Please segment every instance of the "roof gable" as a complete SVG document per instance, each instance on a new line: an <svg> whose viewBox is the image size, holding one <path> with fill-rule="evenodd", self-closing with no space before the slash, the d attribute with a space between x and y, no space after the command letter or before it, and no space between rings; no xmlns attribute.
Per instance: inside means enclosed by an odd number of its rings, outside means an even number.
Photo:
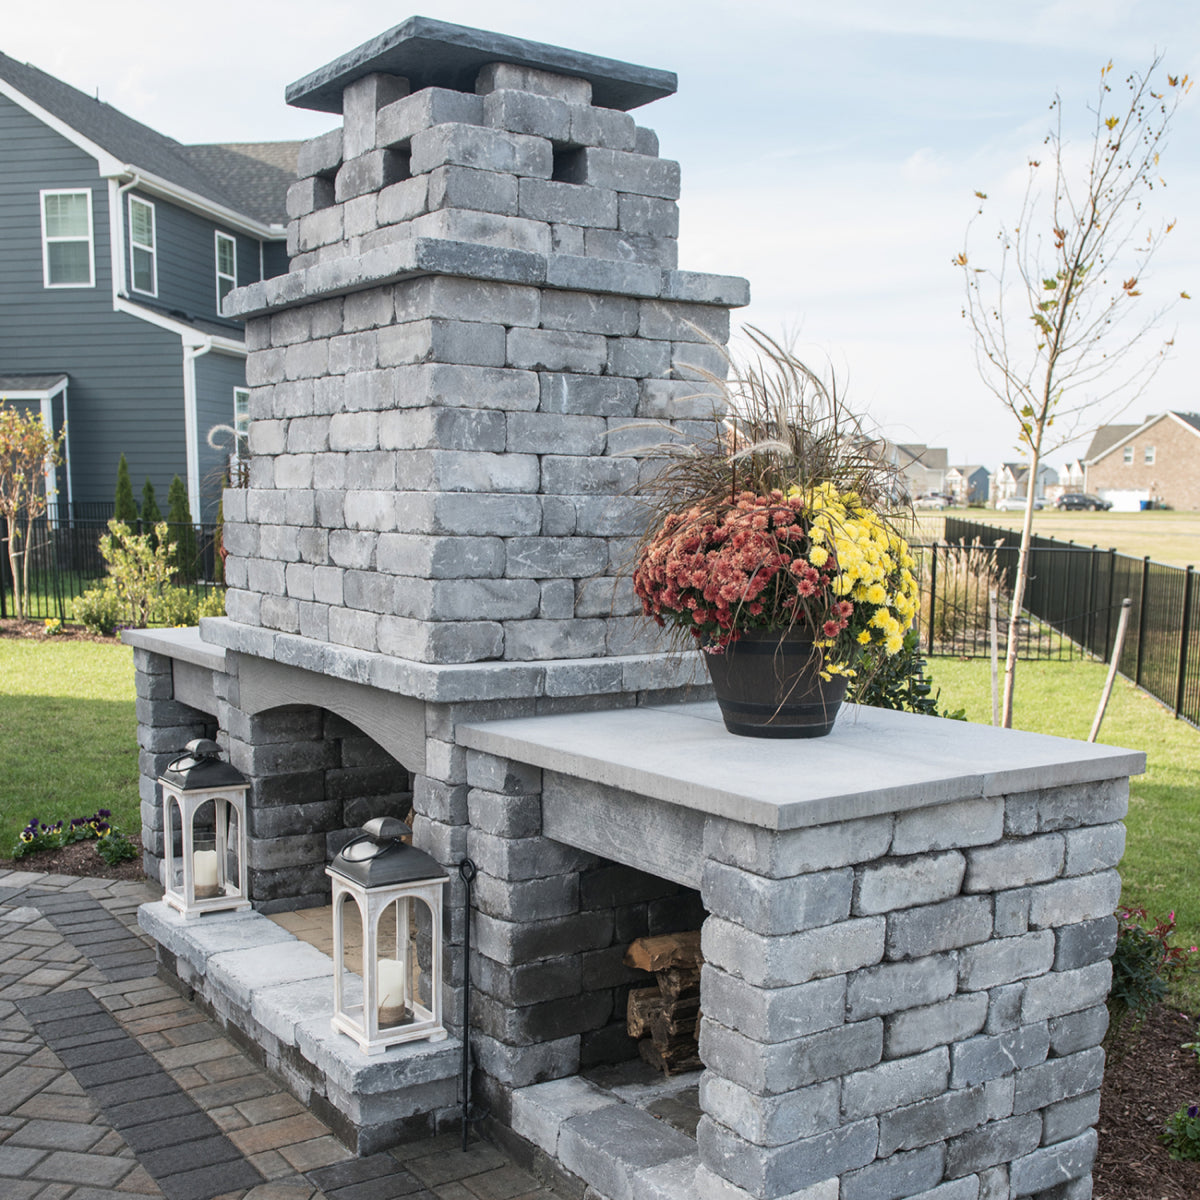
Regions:
<svg viewBox="0 0 1200 1200"><path fill-rule="evenodd" d="M1092 461L1100 457L1141 427L1137 425L1106 425L1100 427L1096 430L1088 447L1083 456L1084 461Z"/></svg>
<svg viewBox="0 0 1200 1200"><path fill-rule="evenodd" d="M1105 426L1098 430L1088 451L1084 458L1084 462L1089 465L1115 451L1136 436L1167 420L1172 420L1189 432L1200 436L1200 414L1169 411L1151 417L1138 426ZM1110 441L1095 453L1095 447L1102 433L1108 431L1123 431L1122 436Z"/></svg>
<svg viewBox="0 0 1200 1200"><path fill-rule="evenodd" d="M264 155L244 146L187 147L35 67L0 53L0 79L23 97L92 144L87 149L99 148L117 161L151 174L212 202L264 222L281 223L286 220L284 205L287 185L294 176L294 158L298 143L279 143L290 148L292 167L290 173Z"/></svg>

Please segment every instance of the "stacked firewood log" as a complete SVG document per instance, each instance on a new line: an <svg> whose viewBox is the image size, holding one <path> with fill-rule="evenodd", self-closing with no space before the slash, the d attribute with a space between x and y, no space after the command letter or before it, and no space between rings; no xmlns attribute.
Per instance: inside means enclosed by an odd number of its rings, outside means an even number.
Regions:
<svg viewBox="0 0 1200 1200"><path fill-rule="evenodd" d="M700 1005L700 970L702 963L699 930L637 939L631 944L624 957L625 966L654 973L657 985L630 990L627 1011L628 1034L638 1040L639 1053L644 1060L667 1075L700 1069L702 1065L698 1052Z"/></svg>

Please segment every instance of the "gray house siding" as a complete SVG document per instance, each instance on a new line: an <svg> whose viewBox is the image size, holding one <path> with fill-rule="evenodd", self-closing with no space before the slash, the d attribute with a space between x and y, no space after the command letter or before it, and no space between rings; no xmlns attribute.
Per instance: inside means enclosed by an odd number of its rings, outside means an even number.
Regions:
<svg viewBox="0 0 1200 1200"><path fill-rule="evenodd" d="M290 264L285 241L264 242L264 278L272 278L287 272Z"/></svg>
<svg viewBox="0 0 1200 1200"><path fill-rule="evenodd" d="M232 447L228 435L221 435L213 440L219 440L220 450L209 446L209 432L217 425L232 426L234 417L234 389L245 386L244 358L211 352L196 361L197 419L200 442L199 470L203 512L192 516L207 523L214 521L220 497L220 485Z"/></svg>
<svg viewBox="0 0 1200 1200"><path fill-rule="evenodd" d="M113 310L91 315L85 329L62 315L45 319L23 339L9 339L5 330L0 355L9 373L45 373L61 371L69 375L69 438L71 451L72 499L81 502L112 501L119 456L125 453L137 493L148 475L162 497L174 473L186 477L182 350L179 336Z"/></svg>
<svg viewBox="0 0 1200 1200"><path fill-rule="evenodd" d="M50 313L69 315L72 320L85 321L94 313L111 308L111 267L109 238L107 182L99 177L95 160L4 97L0 96L0 245L0 317L3 321L3 347L21 340L25 330L34 328ZM94 240L95 284L91 287L45 288L43 275L40 190L47 189L85 189L90 189ZM0 371L13 371L0 354Z"/></svg>
<svg viewBox="0 0 1200 1200"><path fill-rule="evenodd" d="M151 196L143 196L155 204L158 280L158 298L145 300L166 311L226 326L231 336L241 336L241 323L218 318L215 236L217 231L235 238L237 246L237 274L239 286L259 280L259 241L234 232L203 217ZM144 298L131 290L131 297L140 301ZM126 202L125 221L128 230L129 214Z"/></svg>
<svg viewBox="0 0 1200 1200"><path fill-rule="evenodd" d="M146 316L115 310L108 181L100 177L96 159L5 96L0 100L0 374L68 374L70 498L77 503L112 502L118 458L125 453L137 494L149 476L163 506L172 477L188 479L183 338L187 327L240 342L242 324L219 317L216 266L216 231L234 237L237 248L237 282L240 287L288 269L284 242L262 242L135 186L120 194L125 247L119 291ZM92 286L46 288L44 283L40 191L48 189L88 190L91 194L94 278ZM243 357L213 349L194 360L200 500L192 499L195 519L212 520L227 451L209 448L206 437L212 426L233 422L233 389L245 385ZM133 290L129 196L152 203L155 217L155 293ZM60 500L67 500L66 471L59 472ZM162 328L164 317L180 328Z"/></svg>

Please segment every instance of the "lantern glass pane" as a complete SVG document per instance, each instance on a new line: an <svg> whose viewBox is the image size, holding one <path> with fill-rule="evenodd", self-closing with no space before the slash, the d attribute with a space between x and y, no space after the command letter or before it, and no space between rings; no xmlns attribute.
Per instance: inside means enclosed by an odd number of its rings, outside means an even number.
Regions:
<svg viewBox="0 0 1200 1200"><path fill-rule="evenodd" d="M227 816L227 842L225 850L225 868L224 872L225 892L230 895L239 891L241 878L241 865L239 861L239 847L241 843L241 830L239 824L240 817L237 808L231 803L225 801L225 809Z"/></svg>
<svg viewBox="0 0 1200 1200"><path fill-rule="evenodd" d="M182 852L182 813L178 799L173 798L167 807L166 822L167 826L164 830L164 842L166 847L170 874L166 881L166 886L175 892L182 893L183 889Z"/></svg>
<svg viewBox="0 0 1200 1200"><path fill-rule="evenodd" d="M378 1017L380 1030L411 1024L415 1018L412 999L416 992L418 962L412 935L413 929L412 910L416 908L409 897L402 897L387 905L380 917L378 929L378 955L377 972L379 1003Z"/></svg>
<svg viewBox="0 0 1200 1200"><path fill-rule="evenodd" d="M192 873L196 899L210 899L223 893L223 878L216 839L216 805L212 799L203 802L195 810L192 820Z"/></svg>

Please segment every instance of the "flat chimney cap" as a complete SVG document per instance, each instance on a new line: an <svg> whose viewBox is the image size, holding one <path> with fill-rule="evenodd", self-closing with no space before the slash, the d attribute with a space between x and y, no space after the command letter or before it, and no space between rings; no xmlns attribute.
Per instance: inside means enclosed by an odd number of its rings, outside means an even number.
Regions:
<svg viewBox="0 0 1200 1200"><path fill-rule="evenodd" d="M678 84L675 73L419 16L414 16L286 87L286 103L295 107L341 114L344 89L356 80L378 72L407 78L413 91L433 86L474 93L478 71L488 63L502 62L590 81L595 105L627 111L676 92Z"/></svg>

